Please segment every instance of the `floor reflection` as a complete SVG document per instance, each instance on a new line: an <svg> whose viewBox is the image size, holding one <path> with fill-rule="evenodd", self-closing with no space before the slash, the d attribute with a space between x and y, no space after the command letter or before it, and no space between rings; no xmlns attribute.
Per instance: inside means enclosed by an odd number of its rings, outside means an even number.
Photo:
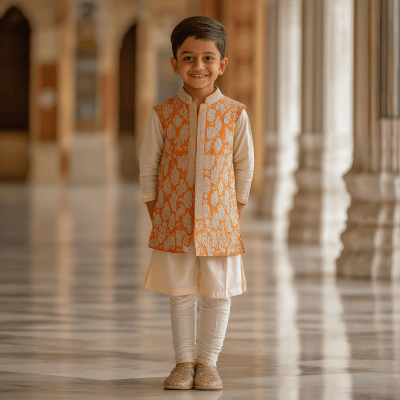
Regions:
<svg viewBox="0 0 400 400"><path fill-rule="evenodd" d="M300 334L297 322L298 304L298 298L293 280L294 275L287 248L276 248L274 263L276 279L276 322L278 343L276 360L278 367L278 373L280 380L278 395L279 400L295 400L299 399L300 378L301 371L299 365L301 351Z"/></svg>
<svg viewBox="0 0 400 400"><path fill-rule="evenodd" d="M168 296L143 289L141 285L148 267L151 251L147 246L150 224L146 208L142 203L139 186L94 187L13 186L0 186L0 261L1 269L0 292L1 325L0 344L0 397L6 399L71 399L154 399L164 397L174 399L256 399L303 400L398 399L400 391L400 283L337 279L331 273L334 251L316 246L287 246L283 240L276 240L276 226L254 217L252 202L246 207L241 224L246 252L243 257L248 293L232 298L232 309L224 346L217 365L225 386L222 391L206 393L195 391L164 391L162 383L174 365Z"/></svg>
<svg viewBox="0 0 400 400"><path fill-rule="evenodd" d="M394 370L396 374L400 374L400 281L394 281L391 286L392 308L392 312L391 316L393 328L394 353L394 357L397 362Z"/></svg>
<svg viewBox="0 0 400 400"><path fill-rule="evenodd" d="M343 305L335 277L327 276L322 279L322 318L323 340L322 350L323 356L322 364L324 373L324 400L351 400L352 384L351 374L349 373L350 347L346 331L346 326L343 317Z"/></svg>

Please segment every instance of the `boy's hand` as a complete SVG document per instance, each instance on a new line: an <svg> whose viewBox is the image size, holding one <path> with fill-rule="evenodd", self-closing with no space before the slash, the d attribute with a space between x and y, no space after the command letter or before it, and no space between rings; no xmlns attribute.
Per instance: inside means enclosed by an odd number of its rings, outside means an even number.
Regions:
<svg viewBox="0 0 400 400"><path fill-rule="evenodd" d="M238 212L239 216L239 220L240 220L245 204L238 202L237 203Z"/></svg>
<svg viewBox="0 0 400 400"><path fill-rule="evenodd" d="M146 205L148 209L149 215L152 222L153 217L153 213L156 202L156 200L152 200L152 201L147 202Z"/></svg>

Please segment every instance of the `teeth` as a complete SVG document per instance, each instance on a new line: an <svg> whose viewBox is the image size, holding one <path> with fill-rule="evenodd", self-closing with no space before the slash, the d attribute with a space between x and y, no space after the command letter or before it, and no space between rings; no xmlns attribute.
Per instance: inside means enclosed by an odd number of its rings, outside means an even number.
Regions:
<svg viewBox="0 0 400 400"><path fill-rule="evenodd" d="M204 77L208 75L206 75L191 75L194 77Z"/></svg>

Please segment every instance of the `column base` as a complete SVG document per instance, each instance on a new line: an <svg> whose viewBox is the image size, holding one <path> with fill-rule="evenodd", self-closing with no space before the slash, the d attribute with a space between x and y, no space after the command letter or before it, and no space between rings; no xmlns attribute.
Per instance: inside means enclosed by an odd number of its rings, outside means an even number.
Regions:
<svg viewBox="0 0 400 400"><path fill-rule="evenodd" d="M107 182L106 165L106 149L105 136L104 132L90 132L86 133L76 133L73 138L72 145L70 151L70 160L69 183L76 184L103 184Z"/></svg>
<svg viewBox="0 0 400 400"><path fill-rule="evenodd" d="M344 246L341 254L336 262L338 276L381 279L393 279L400 278L400 177L394 174L381 173L377 174L357 174L351 173L344 178L352 198L351 206L348 211L348 217L347 226L341 237Z"/></svg>
<svg viewBox="0 0 400 400"><path fill-rule="evenodd" d="M61 181L61 174L60 151L59 144L55 141L45 141L41 142L32 142L31 147L31 159L30 182L34 184L59 184Z"/></svg>
<svg viewBox="0 0 400 400"><path fill-rule="evenodd" d="M28 132L14 131L0 131L0 182L26 182L28 178L30 165L29 148L30 144Z"/></svg>
<svg viewBox="0 0 400 400"><path fill-rule="evenodd" d="M128 182L139 182L139 160L137 148L137 140L135 136L131 134L120 134L118 146L119 156L119 174L121 178L121 181Z"/></svg>
<svg viewBox="0 0 400 400"><path fill-rule="evenodd" d="M322 175L320 171L308 169L302 169L295 173L296 181L299 189L297 193L294 197L294 204L289 216L290 222L288 237L289 242L309 244L319 244L321 241L321 225L322 203Z"/></svg>
<svg viewBox="0 0 400 400"><path fill-rule="evenodd" d="M351 156L350 135L342 132L326 131L322 133L314 132L302 132L299 138L299 150L300 168L294 173L299 192L294 197L294 204L290 214L289 241L295 243L328 245L338 249L340 234L345 229L346 212L350 199L341 175L350 167Z"/></svg>
<svg viewBox="0 0 400 400"><path fill-rule="evenodd" d="M263 181L259 192L256 215L262 218L272 222L274 227L273 232L273 239L278 242L287 241L289 218L289 212L292 207L294 194L296 190L296 185L294 181L293 173L296 168L296 148L294 133L289 131L284 131L278 132L270 131L265 133L265 149L266 153L264 158L266 162L263 169Z"/></svg>

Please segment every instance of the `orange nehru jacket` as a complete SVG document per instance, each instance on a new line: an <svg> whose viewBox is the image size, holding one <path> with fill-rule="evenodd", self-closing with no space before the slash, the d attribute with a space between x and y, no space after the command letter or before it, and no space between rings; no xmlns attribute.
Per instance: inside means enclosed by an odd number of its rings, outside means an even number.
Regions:
<svg viewBox="0 0 400 400"><path fill-rule="evenodd" d="M196 105L191 103L191 97L183 90L176 96L165 101L154 107L163 129L166 138L159 171L157 200L154 208L152 230L149 242L150 248L175 253L187 253L194 233L196 256L211 256L234 255L244 253L244 249L240 229L235 188L235 179L233 165L234 126L245 106L225 96L218 89L207 98L205 104L201 104L198 116Z"/></svg>

